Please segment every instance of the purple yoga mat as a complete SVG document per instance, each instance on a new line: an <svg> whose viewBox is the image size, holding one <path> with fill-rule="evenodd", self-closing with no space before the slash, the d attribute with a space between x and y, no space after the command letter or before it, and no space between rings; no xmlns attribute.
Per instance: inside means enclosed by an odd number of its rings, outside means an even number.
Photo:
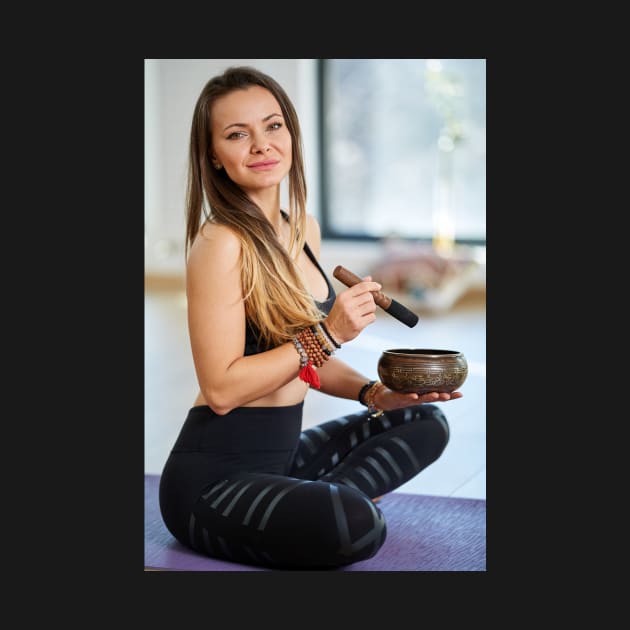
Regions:
<svg viewBox="0 0 630 630"><path fill-rule="evenodd" d="M335 570L342 571L486 571L486 500L410 494L394 492L384 496L378 504L387 521L387 539L375 557ZM159 475L145 475L145 568L178 571L266 571L270 569L213 559L199 554L181 545L168 531L162 521L158 504Z"/></svg>

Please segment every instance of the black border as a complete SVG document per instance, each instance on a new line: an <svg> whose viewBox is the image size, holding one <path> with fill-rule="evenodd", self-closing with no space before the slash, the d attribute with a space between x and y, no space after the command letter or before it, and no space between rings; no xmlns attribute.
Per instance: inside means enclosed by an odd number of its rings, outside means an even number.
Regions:
<svg viewBox="0 0 630 630"><path fill-rule="evenodd" d="M544 231L546 217L540 194L531 183L540 168L540 147L531 141L544 133L539 126L545 112L539 82L533 83L530 69L513 58L475 51L473 55L487 58L488 96L488 230L487 315L488 331L487 572L463 574L333 572L329 573L261 572L206 575L143 571L143 487L144 262L143 181L144 57L108 58L71 72L66 83L55 77L49 81L45 108L39 103L40 116L56 133L55 140L70 153L71 167L58 165L48 143L44 182L64 188L57 209L41 214L56 231L39 228L36 235L50 253L27 278L30 287L37 278L37 292L29 308L52 341L29 352L27 377L36 377L22 403L33 400L33 386L39 402L37 436L42 458L36 465L19 463L37 494L38 540L44 530L56 566L74 564L84 573L104 576L109 593L116 588L139 598L138 586L147 587L140 602L154 613L186 600L204 619L236 589L248 597L238 605L238 613L258 612L273 601L274 611L295 608L294 620L303 618L307 602L329 613L328 603L358 618L359 609L373 621L387 616L389 621L411 605L415 615L428 599L461 584L466 589L491 577L497 587L505 575L516 576L529 569L542 537L540 523L547 505L534 489L546 486L545 454L554 417L546 412L531 378L540 356L533 351L552 338L545 328L554 288L545 289L544 279L554 267L554 247ZM532 252L531 222L541 227L541 237ZM508 348L517 358L507 370L502 360ZM71 97L55 103L54 95L67 88ZM21 533L20 541L28 544L29 534ZM73 129L73 140L63 139Z"/></svg>

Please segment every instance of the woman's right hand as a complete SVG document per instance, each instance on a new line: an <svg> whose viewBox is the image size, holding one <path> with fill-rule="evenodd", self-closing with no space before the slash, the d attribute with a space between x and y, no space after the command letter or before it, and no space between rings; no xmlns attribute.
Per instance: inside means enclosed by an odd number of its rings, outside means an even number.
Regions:
<svg viewBox="0 0 630 630"><path fill-rule="evenodd" d="M334 339L341 345L353 339L368 325L374 322L376 318L375 312L376 304L371 291L379 291L383 288L379 283L372 281L370 276L366 276L362 281L338 293L332 308L325 321L326 327Z"/></svg>

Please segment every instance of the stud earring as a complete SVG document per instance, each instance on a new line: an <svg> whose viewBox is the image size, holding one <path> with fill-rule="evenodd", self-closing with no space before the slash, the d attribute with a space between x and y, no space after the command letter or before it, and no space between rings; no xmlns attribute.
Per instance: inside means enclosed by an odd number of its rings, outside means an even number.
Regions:
<svg viewBox="0 0 630 630"><path fill-rule="evenodd" d="M221 164L215 164L215 169L219 170L223 167L222 166Z"/></svg>

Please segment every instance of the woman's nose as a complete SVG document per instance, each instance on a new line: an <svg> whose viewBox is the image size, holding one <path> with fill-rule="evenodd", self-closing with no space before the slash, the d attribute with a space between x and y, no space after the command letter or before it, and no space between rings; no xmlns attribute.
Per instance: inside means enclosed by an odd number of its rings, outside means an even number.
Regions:
<svg viewBox="0 0 630 630"><path fill-rule="evenodd" d="M266 138L262 137L256 137L253 141L251 150L255 153L264 153L270 149L269 144Z"/></svg>

